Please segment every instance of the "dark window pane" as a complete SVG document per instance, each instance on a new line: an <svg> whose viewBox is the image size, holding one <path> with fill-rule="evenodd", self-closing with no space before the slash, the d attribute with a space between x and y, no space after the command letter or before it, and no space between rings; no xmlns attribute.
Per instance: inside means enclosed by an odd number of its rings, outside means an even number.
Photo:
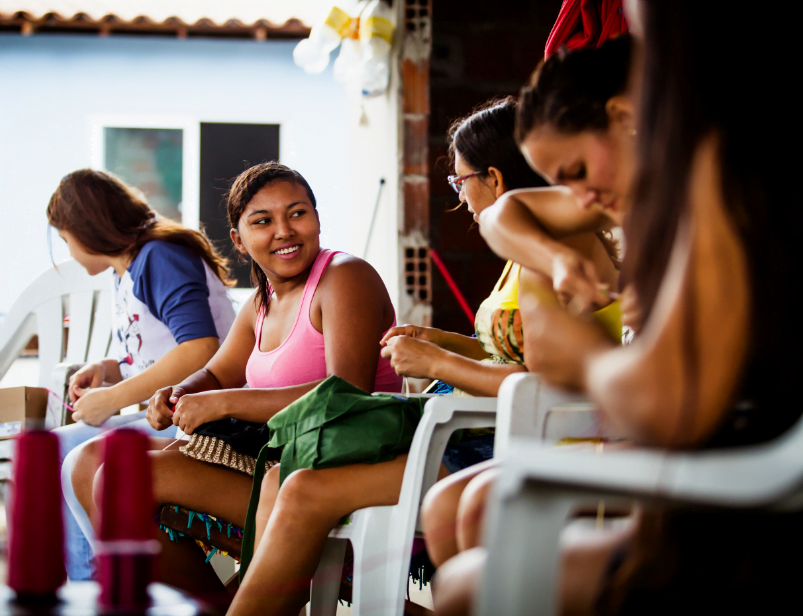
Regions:
<svg viewBox="0 0 803 616"><path fill-rule="evenodd" d="M238 287L250 287L250 263L238 262L229 234L230 227L227 216L225 196L233 179L247 168L255 164L279 159L279 125L253 124L201 123L200 190L200 221L210 238L224 255L230 256Z"/></svg>

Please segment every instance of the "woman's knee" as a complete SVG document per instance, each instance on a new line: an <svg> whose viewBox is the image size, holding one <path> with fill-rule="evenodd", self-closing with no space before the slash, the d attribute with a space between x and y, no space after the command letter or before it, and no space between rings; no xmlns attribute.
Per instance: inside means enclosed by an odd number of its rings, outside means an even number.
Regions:
<svg viewBox="0 0 803 616"><path fill-rule="evenodd" d="M487 556L484 548L475 548L458 555L448 561L438 570L433 589L433 598L437 614L441 616L456 616L470 613L475 597L476 589L479 587Z"/></svg>
<svg viewBox="0 0 803 616"><path fill-rule="evenodd" d="M92 500L96 508L100 511L103 494L103 485L104 465L101 464L94 475L92 486Z"/></svg>
<svg viewBox="0 0 803 616"><path fill-rule="evenodd" d="M459 501L466 484L466 481L450 481L450 477L438 482L426 493L421 506L421 518L424 531L426 536L437 535L448 526L452 533L454 532Z"/></svg>
<svg viewBox="0 0 803 616"><path fill-rule="evenodd" d="M102 451L102 443L98 440L93 440L74 450L65 458L65 467L70 469L69 470L72 487L76 494L80 494L91 493L93 483L96 472L100 465L100 455Z"/></svg>
<svg viewBox="0 0 803 616"><path fill-rule="evenodd" d="M318 471L311 469L299 469L290 474L284 481L278 491L276 499L276 507L286 514L294 516L306 517L319 519L326 516L336 502L336 495L332 493L332 486L323 481Z"/></svg>
<svg viewBox="0 0 803 616"><path fill-rule="evenodd" d="M457 513L457 527L458 539L461 549L468 549L478 546L481 523L484 516L485 506L489 492L498 475L498 470L492 469L482 473L470 481L461 495Z"/></svg>

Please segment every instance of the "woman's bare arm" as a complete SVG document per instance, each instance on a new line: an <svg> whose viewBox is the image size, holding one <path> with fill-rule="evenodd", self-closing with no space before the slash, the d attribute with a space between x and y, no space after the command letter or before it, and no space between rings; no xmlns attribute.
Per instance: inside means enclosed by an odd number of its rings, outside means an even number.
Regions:
<svg viewBox="0 0 803 616"><path fill-rule="evenodd" d="M405 336L428 342L453 353L473 359L481 360L489 357L482 347L477 338L463 335L434 328L407 324L390 328L384 335L379 346L385 346L390 339L399 336Z"/></svg>
<svg viewBox="0 0 803 616"><path fill-rule="evenodd" d="M320 324L325 341L327 374L337 376L367 391L373 391L379 354L379 340L392 319L392 307L384 285L375 270L366 262L346 255L335 257L323 274L315 294L311 313L316 313L315 305L320 305ZM260 423L267 422L271 417L318 385L321 381L280 388L262 389L228 389L183 395L177 404L173 420L188 434L203 423L229 417ZM231 366L222 355L217 362L211 362L207 367L226 389L237 375L244 381L245 366L255 343L254 327L250 326L248 339L231 346ZM253 317L243 318L241 336L246 337L245 327L250 323L255 323L256 314L253 310ZM311 314L312 325L317 326L318 314ZM243 358L236 353L245 353Z"/></svg>
<svg viewBox="0 0 803 616"><path fill-rule="evenodd" d="M345 255L338 255L333 260L321 280L318 291L321 299L321 327L326 343L325 347L327 374L338 376L367 392L373 390L380 351L380 341L393 320L393 308L383 282L377 272L366 261Z"/></svg>
<svg viewBox="0 0 803 616"><path fill-rule="evenodd" d="M496 397L500 386L506 377L517 372L525 372L526 368L520 364L497 364L485 363L452 353L447 352L443 358L435 362L432 369L432 377L452 385L474 396Z"/></svg>
<svg viewBox="0 0 803 616"><path fill-rule="evenodd" d="M588 363L586 372L589 392L600 404L612 423L624 434L644 443L677 447L692 446L707 439L721 423L734 394L746 358L750 317L750 289L745 253L723 203L715 139L710 139L700 147L695 159L690 183L691 221L679 233L669 267L651 315L639 340L628 347L594 356ZM689 323L685 315L693 315L694 323ZM691 343L691 358L685 345Z"/></svg>
<svg viewBox="0 0 803 616"><path fill-rule="evenodd" d="M522 189L506 193L493 205L480 213L480 232L493 251L502 257L513 260L528 269L545 275L552 279L555 290L563 297L577 297L584 305L603 305L607 302L600 289L601 280L593 261L559 240L598 230L606 225L601 213L595 210L582 210L569 190L560 186L541 189Z"/></svg>
<svg viewBox="0 0 803 616"><path fill-rule="evenodd" d="M480 231L491 248L499 255L547 275L551 275L553 258L566 249L558 240L575 235L596 231L610 224L601 212L595 209L585 210L581 209L571 191L565 187L555 186L546 188L520 189L506 192L493 206L484 210L480 215Z"/></svg>

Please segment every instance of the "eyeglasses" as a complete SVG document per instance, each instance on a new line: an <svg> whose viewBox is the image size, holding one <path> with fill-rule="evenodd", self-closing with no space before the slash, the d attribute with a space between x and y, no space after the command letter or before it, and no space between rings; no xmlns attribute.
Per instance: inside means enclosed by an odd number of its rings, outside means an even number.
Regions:
<svg viewBox="0 0 803 616"><path fill-rule="evenodd" d="M463 182L470 178L475 176L482 175L482 172L477 172L462 176L450 175L446 177L448 182L455 192L460 193Z"/></svg>

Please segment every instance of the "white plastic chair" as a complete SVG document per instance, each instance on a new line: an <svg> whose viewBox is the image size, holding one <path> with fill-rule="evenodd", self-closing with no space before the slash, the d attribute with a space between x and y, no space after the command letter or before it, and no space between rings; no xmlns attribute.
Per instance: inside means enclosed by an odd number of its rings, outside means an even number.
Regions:
<svg viewBox="0 0 803 616"><path fill-rule="evenodd" d="M518 373L505 378L497 398L481 398L438 396L428 401L409 453L398 505L391 507L377 507L360 510L350 516L349 524L339 526L331 532L312 584L310 616L333 616L335 612L346 540L351 540L354 554L354 577L352 599L354 615L402 615L404 605L413 539L419 531L418 515L422 497L435 482L446 444L453 431L465 428L496 427L494 453L497 458L517 439L531 437L551 443L564 438L594 436L600 432L599 420L593 405L580 396L565 394L544 386L537 374Z"/></svg>
<svg viewBox="0 0 803 616"><path fill-rule="evenodd" d="M90 277L77 262L70 260L42 274L21 294L0 326L0 379L3 376L34 334L38 335L39 347L39 386L53 389L60 394L63 388L63 375L60 390L58 383L54 383L54 370L59 363L80 364L91 358L106 357L111 342L112 318L111 271ZM69 330L65 349L65 316L69 316Z"/></svg>
<svg viewBox="0 0 803 616"><path fill-rule="evenodd" d="M664 450L639 449L606 451L602 456L594 452L545 447L543 443L525 439L515 440L502 462L502 471L490 498L485 534L488 556L475 614L482 616L545 616L555 614L560 534L572 512L580 508L595 507L600 500L615 507L631 505L635 502L678 508L707 506L721 508L791 511L803 508L803 422L802 418L792 429L775 441L755 446L688 453L671 453Z"/></svg>
<svg viewBox="0 0 803 616"><path fill-rule="evenodd" d="M589 438L609 435L602 425L595 405L582 395L561 391L545 385L538 374L522 372L510 375L503 382L499 392L494 453L495 457L502 457L513 442L522 439L534 439L548 444L567 438Z"/></svg>
<svg viewBox="0 0 803 616"><path fill-rule="evenodd" d="M335 616L346 544L351 540L354 557L352 612L353 616L402 616L408 584L409 568L413 541L419 528L418 514L422 497L435 482L447 442L453 431L468 428L494 427L496 414L496 399L448 396L435 396L427 402L409 452L398 504L394 506L361 509L351 515L347 524L338 526L331 532L312 582L310 616Z"/></svg>

